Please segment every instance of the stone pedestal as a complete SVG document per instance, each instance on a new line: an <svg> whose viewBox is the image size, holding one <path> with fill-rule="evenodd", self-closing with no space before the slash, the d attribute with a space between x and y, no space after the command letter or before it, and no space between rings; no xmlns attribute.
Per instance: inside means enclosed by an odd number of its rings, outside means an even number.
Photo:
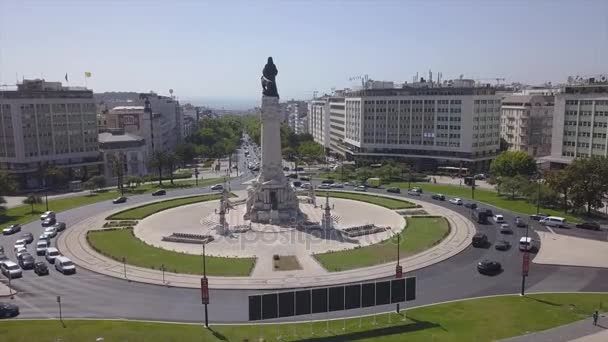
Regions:
<svg viewBox="0 0 608 342"><path fill-rule="evenodd" d="M281 223L295 223L300 215L298 200L294 190L282 171L282 163L280 129L281 116L278 97L263 96L262 101L261 120L262 124L261 133L261 167L259 176L248 189L247 211L244 218L254 222L280 224Z"/></svg>

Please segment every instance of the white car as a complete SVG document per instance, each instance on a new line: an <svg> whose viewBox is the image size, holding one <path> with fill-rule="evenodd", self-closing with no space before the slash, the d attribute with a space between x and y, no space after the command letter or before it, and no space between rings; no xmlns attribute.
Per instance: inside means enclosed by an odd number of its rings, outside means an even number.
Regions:
<svg viewBox="0 0 608 342"><path fill-rule="evenodd" d="M64 274L72 274L76 273L76 268L73 262L68 258L64 256L59 256L55 258L55 269Z"/></svg>
<svg viewBox="0 0 608 342"><path fill-rule="evenodd" d="M330 186L333 188L344 188L344 185L340 183L335 183Z"/></svg>
<svg viewBox="0 0 608 342"><path fill-rule="evenodd" d="M47 240L39 240L36 245L36 253L38 256L42 256L45 255L46 250L50 245L49 241Z"/></svg>
<svg viewBox="0 0 608 342"><path fill-rule="evenodd" d="M311 189L312 187L311 183L302 183L300 186L300 188L307 189Z"/></svg>
<svg viewBox="0 0 608 342"><path fill-rule="evenodd" d="M46 211L40 216L40 220L43 221L50 218L55 218L56 215L55 212L51 211Z"/></svg>
<svg viewBox="0 0 608 342"><path fill-rule="evenodd" d="M18 245L19 247L16 246L15 250L15 254L18 259L22 254L24 254L29 253L25 247L21 247L21 245Z"/></svg>
<svg viewBox="0 0 608 342"><path fill-rule="evenodd" d="M356 191L366 192L366 187L362 185L358 186L357 186L353 189Z"/></svg>
<svg viewBox="0 0 608 342"><path fill-rule="evenodd" d="M504 223L505 221L503 215L499 214L497 214L493 216L493 219L495 223Z"/></svg>
<svg viewBox="0 0 608 342"><path fill-rule="evenodd" d="M18 264L15 263L9 260L5 260L0 263L0 269L2 273L3 274L8 278L14 279L22 276L22 271Z"/></svg>
<svg viewBox="0 0 608 342"><path fill-rule="evenodd" d="M46 260L51 263L54 263L56 258L60 256L62 256L61 255L57 248L51 247L50 247L46 249L45 256Z"/></svg>
<svg viewBox="0 0 608 342"><path fill-rule="evenodd" d="M408 195L415 196L419 196L421 195L421 191L420 193L419 189L409 189L407 193L408 193Z"/></svg>
<svg viewBox="0 0 608 342"><path fill-rule="evenodd" d="M512 234L513 232L510 226L511 225L504 223L506 224L501 224L500 229L500 233L505 234Z"/></svg>
<svg viewBox="0 0 608 342"><path fill-rule="evenodd" d="M448 201L451 203L457 205L463 205L463 203L462 199L458 198L453 198Z"/></svg>
<svg viewBox="0 0 608 342"><path fill-rule="evenodd" d="M327 184L321 184L316 187L319 189L331 189L331 185Z"/></svg>
<svg viewBox="0 0 608 342"><path fill-rule="evenodd" d="M50 238L54 238L57 234L57 229L54 227L49 227L45 229L43 234L45 234L49 236Z"/></svg>
<svg viewBox="0 0 608 342"><path fill-rule="evenodd" d="M15 246L20 245L25 245L23 246L27 245L27 240L25 239L18 239L17 241L16 239Z"/></svg>

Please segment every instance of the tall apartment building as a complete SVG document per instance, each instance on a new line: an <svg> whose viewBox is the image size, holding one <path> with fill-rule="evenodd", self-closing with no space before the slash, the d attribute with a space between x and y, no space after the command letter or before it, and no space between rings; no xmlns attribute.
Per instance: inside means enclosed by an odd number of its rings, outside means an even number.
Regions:
<svg viewBox="0 0 608 342"><path fill-rule="evenodd" d="M34 80L25 80L12 91L0 91L0 170L15 176L21 188L39 188L43 186L39 177L35 176L42 164L48 163L64 170L69 179L83 179L92 171L99 168L102 163L98 148L96 106L92 91L84 88L63 87L60 82L49 82L39 79Z"/></svg>
<svg viewBox="0 0 608 342"><path fill-rule="evenodd" d="M455 166L469 169L473 171L486 169L499 150L500 107L502 99L496 93L494 88L416 87L406 87L399 89L370 89L347 93L345 99L344 140L347 158L363 158L379 160L386 158L393 158L414 161L419 169L431 169L440 165Z"/></svg>
<svg viewBox="0 0 608 342"><path fill-rule="evenodd" d="M513 95L507 97L502 100L501 113L501 136L508 144L509 150L516 151L524 151L534 157L548 156L551 152L551 139L553 120L554 96L532 95Z"/></svg>
<svg viewBox="0 0 608 342"><path fill-rule="evenodd" d="M602 82L598 82L594 79L587 84L565 86L562 92L555 96L554 117L552 135L552 143L551 156L544 159L551 163L551 167L560 167L571 162L575 157L608 156L608 81L606 76L599 76Z"/></svg>
<svg viewBox="0 0 608 342"><path fill-rule="evenodd" d="M308 132L314 137L314 141L322 145L327 148L329 147L329 103L328 98L322 98L320 99L312 100L308 105Z"/></svg>
<svg viewBox="0 0 608 342"><path fill-rule="evenodd" d="M330 141L329 143L331 152L336 156L340 158L346 157L347 146L344 142L345 136L345 97L341 96L333 96L329 98L329 110L330 114L329 121L329 137Z"/></svg>
<svg viewBox="0 0 608 342"><path fill-rule="evenodd" d="M308 104L304 101L298 101L292 100L287 102L286 111L287 123L296 134L308 133L308 120L307 116L308 112Z"/></svg>

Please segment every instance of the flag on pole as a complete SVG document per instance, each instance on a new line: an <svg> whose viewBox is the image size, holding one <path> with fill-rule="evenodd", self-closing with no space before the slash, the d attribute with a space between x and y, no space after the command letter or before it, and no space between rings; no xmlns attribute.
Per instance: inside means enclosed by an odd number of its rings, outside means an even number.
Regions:
<svg viewBox="0 0 608 342"><path fill-rule="evenodd" d="M68 78L68 74L66 72L65 77L66 82L69 82Z"/></svg>
<svg viewBox="0 0 608 342"><path fill-rule="evenodd" d="M85 77L85 78L89 78L93 75L92 74L91 72L86 72L84 73Z"/></svg>

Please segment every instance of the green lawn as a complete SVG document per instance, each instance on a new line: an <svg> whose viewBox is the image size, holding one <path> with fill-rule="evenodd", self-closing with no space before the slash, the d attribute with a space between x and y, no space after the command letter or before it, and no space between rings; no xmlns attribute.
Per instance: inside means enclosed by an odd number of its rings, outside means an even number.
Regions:
<svg viewBox="0 0 608 342"><path fill-rule="evenodd" d="M306 339L317 341L352 341L471 342L487 342L548 329L589 317L601 302L608 301L608 294L549 294L521 296L507 296L455 302L407 310L407 320L403 320L404 316L396 314L383 314L370 317L310 323L271 325L211 325L210 329L201 328L201 324L193 325L119 321L71 320L65 321L65 328L56 320L21 321L17 320L8 320L0 324L0 335L5 342L28 342L32 340L32 331L44 332L36 334L36 342L70 342L93 341L100 337L112 342L156 342L225 341L295 341Z"/></svg>
<svg viewBox="0 0 608 342"><path fill-rule="evenodd" d="M487 190L476 188L475 193L475 200L482 202L504 209L511 211L528 215L536 213L536 205L530 203L520 199L512 200L506 197L500 196L496 191ZM471 188L467 186L462 186L426 183L412 183L412 187L416 186L422 188L425 192L439 193L450 196L468 199L472 198ZM567 214L562 211L541 207L540 210L548 214L567 218L571 222L581 222L582 219L571 214ZM397 182L386 185L387 187L392 186L399 187L407 190L408 182Z"/></svg>
<svg viewBox="0 0 608 342"><path fill-rule="evenodd" d="M49 200L49 210L59 212L90 204L102 201L110 200L120 196L118 190L110 190L96 193L73 197ZM31 213L31 205L24 205L6 210L6 215L0 217L0 224L7 226L14 223L20 223L22 224L33 221L38 220L41 213L47 210L44 201L44 197L42 197L43 203L34 206L34 213ZM144 184L131 190L127 189L125 195L135 194L150 193L158 189L158 183L153 184ZM195 181L176 181L173 186L167 181L163 181L163 188L168 190L178 188L195 187ZM214 178L199 181L199 186L206 186L220 182L222 178Z"/></svg>
<svg viewBox="0 0 608 342"><path fill-rule="evenodd" d="M106 218L108 220L133 220L142 219L155 213L165 210L185 205L201 202L220 199L222 194L210 194L186 197L184 198L171 199L159 202L152 203L129 209L113 214Z"/></svg>
<svg viewBox="0 0 608 342"><path fill-rule="evenodd" d="M166 250L149 245L134 236L132 229L120 229L116 230L105 230L89 231L87 235L88 242L98 252L111 258L122 262L123 257L126 258L126 264L155 269L161 269L161 265L165 265L165 270L171 272L193 274L202 274L202 256L188 254ZM252 270L255 263L255 258L238 258L206 257L207 274L213 276L248 276Z"/></svg>
<svg viewBox="0 0 608 342"><path fill-rule="evenodd" d="M325 193L329 193L329 197L337 198L341 198L354 200L366 202L373 204L379 205L385 207L389 209L401 209L414 208L416 204L403 200L390 198L367 194L351 193L345 192L329 191L325 192L320 190L315 192L318 199L319 199L325 196Z"/></svg>
<svg viewBox="0 0 608 342"><path fill-rule="evenodd" d="M381 264L397 260L396 251L397 238L394 238L372 245L355 249L317 254L313 256L330 272L342 271ZM446 219L441 217L412 217L407 219L407 226L405 230L401 232L400 245L400 249L401 257L416 254L440 242L449 232L449 225Z"/></svg>

